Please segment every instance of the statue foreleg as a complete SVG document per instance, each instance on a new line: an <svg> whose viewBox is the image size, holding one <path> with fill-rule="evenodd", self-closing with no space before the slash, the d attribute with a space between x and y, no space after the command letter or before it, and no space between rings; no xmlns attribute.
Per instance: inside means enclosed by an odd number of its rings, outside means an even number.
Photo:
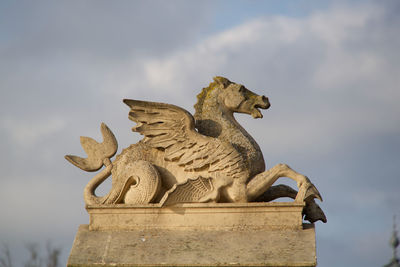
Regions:
<svg viewBox="0 0 400 267"><path fill-rule="evenodd" d="M253 201L263 194L268 189L281 177L287 177L297 182L299 190L296 195L295 200L297 202L301 202L306 200L309 198L319 198L322 202L322 198L318 191L315 187L306 176L298 173L285 164L278 164L270 169L253 177L248 183L246 188L247 196L249 201Z"/></svg>
<svg viewBox="0 0 400 267"><path fill-rule="evenodd" d="M279 185L272 186L269 188L261 195L254 200L256 202L269 202L279 198L286 197L293 199L295 199L298 192L289 186L283 184L279 184Z"/></svg>
<svg viewBox="0 0 400 267"><path fill-rule="evenodd" d="M272 186L268 189L260 196L254 201L259 202L267 202L272 201L278 198L284 197L288 197L292 199L296 198L298 192L289 186L281 184L280 185ZM326 216L314 199L310 198L306 200L306 205L303 210L304 219L309 221L313 223L319 220L325 223L327 222Z"/></svg>

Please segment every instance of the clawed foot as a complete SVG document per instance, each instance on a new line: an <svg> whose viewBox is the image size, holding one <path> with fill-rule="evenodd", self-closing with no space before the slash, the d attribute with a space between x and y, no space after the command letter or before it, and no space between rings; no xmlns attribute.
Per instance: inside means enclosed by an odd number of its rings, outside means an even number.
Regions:
<svg viewBox="0 0 400 267"><path fill-rule="evenodd" d="M316 198L323 202L321 195L317 189L310 181L305 175L302 180L304 181L299 184L299 190L295 198L295 202L307 202L303 210L304 219L309 221L309 222L313 223L319 220L325 223L327 222L326 216L318 204L315 203L314 199Z"/></svg>
<svg viewBox="0 0 400 267"><path fill-rule="evenodd" d="M302 182L298 183L299 190L295 199L295 202L301 202L311 200L315 198L320 199L318 200L323 201L321 196L318 190L317 189L310 181L305 175L302 180L304 180Z"/></svg>
<svg viewBox="0 0 400 267"><path fill-rule="evenodd" d="M326 216L325 215L321 208L320 208L318 204L315 203L314 199L313 199L306 202L306 205L303 210L304 219L309 221L309 222L313 223L319 220L325 223L327 222Z"/></svg>

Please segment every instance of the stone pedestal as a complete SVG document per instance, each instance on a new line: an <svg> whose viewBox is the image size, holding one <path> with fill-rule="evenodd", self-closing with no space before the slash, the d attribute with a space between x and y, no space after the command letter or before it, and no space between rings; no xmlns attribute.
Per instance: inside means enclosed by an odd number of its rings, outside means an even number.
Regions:
<svg viewBox="0 0 400 267"><path fill-rule="evenodd" d="M203 266L316 266L316 254L314 225L308 224L303 224L301 212L303 207L303 203L281 203L211 204L184 204L171 207L161 207L157 205L135 206L120 205L104 206L87 206L90 217L90 224L80 226L73 245L67 266Z"/></svg>

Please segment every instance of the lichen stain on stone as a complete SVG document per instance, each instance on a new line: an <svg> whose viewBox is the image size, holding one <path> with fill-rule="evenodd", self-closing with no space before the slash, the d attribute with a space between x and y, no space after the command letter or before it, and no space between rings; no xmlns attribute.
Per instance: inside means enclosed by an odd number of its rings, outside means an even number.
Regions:
<svg viewBox="0 0 400 267"><path fill-rule="evenodd" d="M211 82L209 86L202 89L202 90L197 96L197 102L194 106L196 113L201 113L204 102L206 99L210 98L211 94L212 91L218 86L216 82Z"/></svg>

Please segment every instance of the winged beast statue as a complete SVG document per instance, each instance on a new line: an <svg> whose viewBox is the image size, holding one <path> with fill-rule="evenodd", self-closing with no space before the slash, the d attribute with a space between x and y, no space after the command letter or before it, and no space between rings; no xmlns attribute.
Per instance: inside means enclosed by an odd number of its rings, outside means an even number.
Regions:
<svg viewBox="0 0 400 267"><path fill-rule="evenodd" d="M306 219L312 222L319 220L326 222L326 218L323 212L315 202L314 198L322 199L317 189L307 177L295 171L285 164L279 164L266 171L263 155L259 146L256 142L236 120L234 116L235 112L248 114L255 118L263 118L260 109L270 108L268 97L257 95L241 85L222 77L215 77L213 82L198 95L194 116L182 108L169 104L126 99L122 101L130 107L129 118L136 123L132 130L144 136L142 140L124 149L112 163L111 159L117 151L117 142L111 130L103 123L101 129L104 141L100 143L88 137L81 137L81 143L88 157L84 158L67 154L66 159L76 166L86 171L96 171L105 166L86 186L84 192L84 200L87 205L116 204L138 204L159 203L166 206L178 203L199 202L241 202L270 201L280 197L291 197L297 202L307 202L303 212ZM95 189L111 175L112 177L112 187L109 193L101 197L95 195ZM279 177L288 177L297 182L298 192L287 185L272 186Z"/></svg>

